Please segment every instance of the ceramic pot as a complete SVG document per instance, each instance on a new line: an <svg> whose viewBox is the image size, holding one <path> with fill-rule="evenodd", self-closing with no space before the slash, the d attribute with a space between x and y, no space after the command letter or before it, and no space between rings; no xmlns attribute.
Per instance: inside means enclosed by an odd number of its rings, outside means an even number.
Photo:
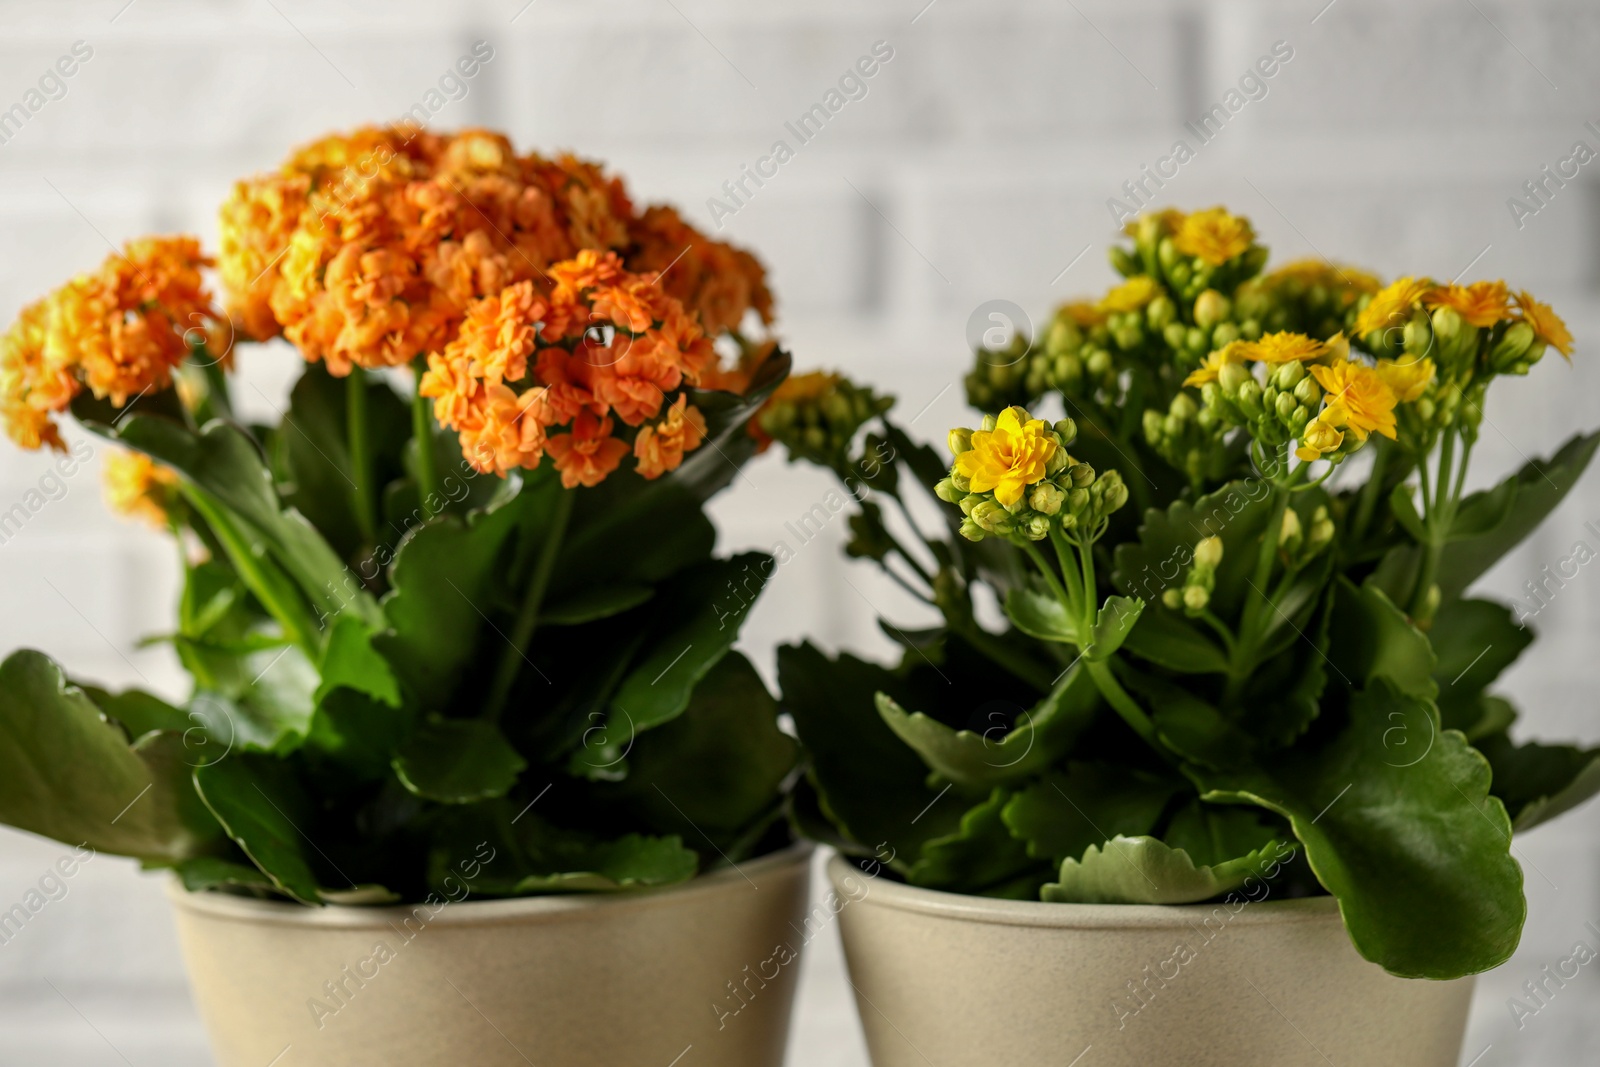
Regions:
<svg viewBox="0 0 1600 1067"><path fill-rule="evenodd" d="M557 896L441 904L437 907L305 907L213 893L188 893L175 883L170 891L191 986L220 1067L435 1067L448 1063L488 1067L594 1067L615 1064L698 1067L779 1067L783 1061L798 967L795 926L806 914L810 847L802 845L667 889L615 895Z"/></svg>
<svg viewBox="0 0 1600 1067"><path fill-rule="evenodd" d="M1332 898L1185 906L1076 905L995 900L930 891L868 876L836 856L828 870L838 892L852 901L838 914L843 942L874 1067L1163 1067L1172 1063L1192 1067L1457 1067L1473 981L1398 980L1356 954Z"/></svg>

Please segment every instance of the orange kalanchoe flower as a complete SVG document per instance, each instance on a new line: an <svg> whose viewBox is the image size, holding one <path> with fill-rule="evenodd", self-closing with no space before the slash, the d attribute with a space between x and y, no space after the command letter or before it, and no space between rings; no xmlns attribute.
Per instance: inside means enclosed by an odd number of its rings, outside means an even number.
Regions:
<svg viewBox="0 0 1600 1067"><path fill-rule="evenodd" d="M1510 298L1505 281L1478 281L1465 287L1453 283L1435 288L1423 296L1423 302L1428 308L1449 307L1458 312L1466 323L1476 328L1488 328L1510 317Z"/></svg>
<svg viewBox="0 0 1600 1067"><path fill-rule="evenodd" d="M145 454L117 448L107 454L103 470L106 501L114 512L141 520L154 527L164 529L168 524L168 514L176 494L178 475L168 467L158 464Z"/></svg>
<svg viewBox="0 0 1600 1067"><path fill-rule="evenodd" d="M615 470L631 450L637 458L640 475L651 479L675 468L705 438L705 420L679 390L702 384L717 359L710 342L679 301L664 292L655 275L628 272L617 253L586 250L572 259L551 265L546 273L553 287L547 299L538 295L532 282L520 282L471 306L455 339L430 357L418 391L433 400L436 419L460 435L464 454L478 470L503 474L515 468L536 468L548 453L568 487L593 486ZM635 436L618 429L641 427Z"/></svg>
<svg viewBox="0 0 1600 1067"><path fill-rule="evenodd" d="M0 403L9 435L25 448L64 447L51 415L65 409L84 388L120 407L149 390L165 388L194 343L202 342L220 319L200 274L210 263L194 237L134 239L95 272L77 277L45 299L26 308L0 345Z"/></svg>
<svg viewBox="0 0 1600 1067"><path fill-rule="evenodd" d="M479 129L443 137L400 125L329 137L296 152L278 173L239 183L222 211L222 271L230 312L243 330L261 340L281 332L311 361L325 361L332 374L401 364L448 346L474 302L530 280L548 297L551 266L587 252L622 254L618 265L639 273L671 270L665 291L684 302L703 329L717 335L738 325L752 306L768 321L772 303L760 264L748 254L704 237L666 208L638 215L621 182L596 165L568 156L517 155L505 136Z"/></svg>

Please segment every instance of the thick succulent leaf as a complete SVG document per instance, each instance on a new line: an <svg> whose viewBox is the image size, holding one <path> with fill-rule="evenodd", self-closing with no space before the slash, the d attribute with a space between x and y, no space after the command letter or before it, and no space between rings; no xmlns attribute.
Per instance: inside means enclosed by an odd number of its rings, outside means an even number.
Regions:
<svg viewBox="0 0 1600 1067"><path fill-rule="evenodd" d="M1262 809L1244 806L1211 804L1196 799L1175 812L1161 838L1170 848L1185 850L1196 865L1215 866L1260 850L1270 843L1290 843L1291 835L1283 820ZM1261 875L1269 879L1276 876L1277 868L1270 867ZM1279 858L1285 862L1289 857L1285 855Z"/></svg>
<svg viewBox="0 0 1600 1067"><path fill-rule="evenodd" d="M548 604L541 612L540 621L542 625L578 625L611 617L628 611L650 600L656 593L650 586L633 583L623 584L599 586L583 591L578 591L560 601Z"/></svg>
<svg viewBox="0 0 1600 1067"><path fill-rule="evenodd" d="M1015 795L1004 811L1004 820L1014 836L1026 842L1029 855L1059 865L1063 860L1081 858L1088 849L1120 836L1133 837L1150 833L1171 798L1188 783L1109 764L1068 763L1064 769L1052 771Z"/></svg>
<svg viewBox="0 0 1600 1067"><path fill-rule="evenodd" d="M210 738L224 748L285 754L299 747L310 728L318 682L316 670L297 647L259 650L240 657L241 676L249 679L232 692L199 692L191 703L192 717L206 728ZM218 757L211 753L207 761Z"/></svg>
<svg viewBox="0 0 1600 1067"><path fill-rule="evenodd" d="M1113 596L1108 598L1098 611L1088 647L1083 649L1083 656L1092 661L1105 661L1121 648L1130 633L1135 627L1145 606L1145 602L1136 598Z"/></svg>
<svg viewBox="0 0 1600 1067"><path fill-rule="evenodd" d="M1035 580L1011 590L1005 597L1004 606L1007 615L1018 630L1040 640L1077 645L1082 641L1077 621L1072 618L1065 605L1039 581Z"/></svg>
<svg viewBox="0 0 1600 1067"><path fill-rule="evenodd" d="M1572 746L1531 743L1518 745L1502 733L1478 742L1477 746L1488 760L1493 771L1492 793L1503 801L1517 831L1528 830L1582 804L1600 791L1600 749L1582 749Z"/></svg>
<svg viewBox="0 0 1600 1067"><path fill-rule="evenodd" d="M1185 850L1172 848L1157 838L1117 836L1102 845L1092 845L1081 858L1063 861L1058 881L1043 886L1040 897L1048 902L1110 904L1185 904L1208 900L1241 887L1251 878L1265 879L1272 864L1284 862L1293 846L1273 841L1253 852L1211 865L1197 864Z"/></svg>
<svg viewBox="0 0 1600 1067"><path fill-rule="evenodd" d="M1170 750L1192 763L1214 768L1234 767L1249 761L1258 747L1256 739L1243 731L1217 708L1185 687L1151 673L1130 669L1118 673L1129 688L1143 697L1158 734Z"/></svg>
<svg viewBox="0 0 1600 1067"><path fill-rule="evenodd" d="M196 892L220 889L243 889L276 893L282 892L272 879L256 867L216 857L197 857L178 864L176 870L186 890Z"/></svg>
<svg viewBox="0 0 1600 1067"><path fill-rule="evenodd" d="M1351 698L1348 724L1319 748L1296 748L1276 755L1269 768L1240 772L1192 772L1208 802L1259 804L1289 819L1316 877L1338 900L1353 942L1362 955L1400 976L1445 979L1481 972L1502 963L1516 947L1526 911L1521 870L1510 854L1511 824L1502 801L1490 795L1490 764L1457 733L1442 731L1432 704L1406 694L1386 677L1379 677Z"/></svg>
<svg viewBox="0 0 1600 1067"><path fill-rule="evenodd" d="M373 646L373 632L361 621L353 616L341 616L330 629L319 672L320 679L313 698L319 706L334 690L345 688L361 693L393 708L399 707L401 702L399 685L387 661Z"/></svg>
<svg viewBox="0 0 1600 1067"><path fill-rule="evenodd" d="M1600 431L1572 438L1548 459L1531 461L1494 489L1468 495L1461 501L1460 510L1475 527L1486 524L1475 519L1480 513L1504 516L1480 534L1453 539L1442 551L1438 571L1442 597L1446 604L1462 594L1468 587L1544 521L1582 476L1600 443ZM1509 496L1509 502L1498 497Z"/></svg>
<svg viewBox="0 0 1600 1067"><path fill-rule="evenodd" d="M1372 580L1358 587L1342 577L1336 582L1328 659L1339 681L1354 688L1380 677L1390 679L1401 691L1423 700L1432 700L1439 690L1432 677L1437 663L1429 641Z"/></svg>
<svg viewBox="0 0 1600 1067"><path fill-rule="evenodd" d="M375 626L382 622L378 608L320 533L299 511L281 504L266 465L255 443L236 424L212 421L197 434L174 421L154 416L130 415L115 426L90 423L90 428L114 441L147 454L174 468L211 496L263 539L269 550L314 607L328 616L349 610Z"/></svg>
<svg viewBox="0 0 1600 1067"><path fill-rule="evenodd" d="M1439 703L1444 728L1458 730L1475 745L1481 740L1509 730L1517 718L1517 712L1510 702L1500 697L1484 693L1469 701L1453 700Z"/></svg>
<svg viewBox="0 0 1600 1067"><path fill-rule="evenodd" d="M1439 689L1438 701L1447 724L1464 719L1476 719L1472 709L1482 710L1480 696L1517 658L1533 641L1533 634L1516 622L1509 608L1498 603L1475 599L1463 599L1452 604L1435 618L1427 636L1438 659L1433 673Z"/></svg>
<svg viewBox="0 0 1600 1067"><path fill-rule="evenodd" d="M485 720L447 719L434 715L423 721L400 747L392 764L401 783L416 795L443 803L464 804L506 795L528 763L508 742L497 726Z"/></svg>
<svg viewBox="0 0 1600 1067"><path fill-rule="evenodd" d="M1324 597L1319 612L1303 624L1297 623L1287 631L1288 646L1269 653L1251 675L1233 718L1239 729L1265 749L1287 746L1308 730L1320 713L1323 695L1329 680L1330 629L1334 602L1333 596ZM1319 580L1318 593L1325 587L1325 577ZM1279 610L1290 610L1285 604Z"/></svg>
<svg viewBox="0 0 1600 1067"><path fill-rule="evenodd" d="M773 567L772 557L762 553L745 553L727 560L714 560L680 575L660 590L656 624L638 659L612 698L611 709L628 717L640 731L650 729L675 718L688 707L695 685L729 652Z"/></svg>
<svg viewBox="0 0 1600 1067"><path fill-rule="evenodd" d="M675 474L649 482L633 477L611 477L600 485L583 491L576 499L572 521L555 568L548 601L557 605L570 594L586 592L597 575L605 575L607 582L655 584L690 566L710 559L717 533L702 507L702 500L688 487L678 481ZM709 452L715 464L727 464L707 444L693 455Z"/></svg>
<svg viewBox="0 0 1600 1067"><path fill-rule="evenodd" d="M1012 836L1002 816L1012 798L1008 790L996 788L989 798L966 812L954 832L928 841L923 845L920 857L906 875L913 885L955 892L978 893L1012 881L1030 869L1043 866L1028 851L1025 843Z"/></svg>
<svg viewBox="0 0 1600 1067"><path fill-rule="evenodd" d="M620 739L629 762L629 773L622 782L596 786L598 802L623 806L631 823L658 833L678 834L691 846L727 851L753 823L767 816L800 755L797 743L778 728L777 704L746 657L733 652L716 665L694 689L688 709L673 721L634 737L627 734ZM626 723L613 723L621 733L626 731Z"/></svg>
<svg viewBox="0 0 1600 1067"><path fill-rule="evenodd" d="M194 783L205 803L233 840L257 867L269 877L278 890L305 904L320 902L318 880L307 854L318 847L306 833L315 826L310 805L282 762L269 756L238 754L194 770Z"/></svg>
<svg viewBox="0 0 1600 1067"><path fill-rule="evenodd" d="M169 704L157 697L139 690L126 690L116 694L88 684L78 685L100 711L123 727L129 738L136 739L153 732L168 731L182 734L196 724L190 713Z"/></svg>
<svg viewBox="0 0 1600 1067"><path fill-rule="evenodd" d="M197 808L182 753L181 734L147 733L135 747L121 727L107 719L81 690L68 684L58 666L40 652L18 651L0 664L0 822L73 845L86 844L98 851L135 857L153 865L168 865L206 851L220 838L218 825Z"/></svg>
<svg viewBox="0 0 1600 1067"><path fill-rule="evenodd" d="M886 693L877 693L876 706L885 723L918 754L931 770L963 787L985 789L1029 777L1066 755L1090 724L1100 703L1099 691L1086 670L1076 666L1068 671L1053 691L1031 710L1023 713L1009 730L1001 723L981 733L965 729L957 730L922 712L908 714Z"/></svg>
<svg viewBox="0 0 1600 1067"><path fill-rule="evenodd" d="M699 857L676 836L655 837L635 833L609 840L561 830L530 815L522 819L517 827L520 857L489 865L486 877L473 884L488 895L521 895L574 892L601 892L671 885L692 879L699 870ZM515 872L507 871L512 865L519 866Z"/></svg>
<svg viewBox="0 0 1600 1067"><path fill-rule="evenodd" d="M500 508L462 520L453 516L438 518L419 529L400 546L391 571L391 590L382 604L390 630L374 637L372 643L426 708L447 708L463 670L484 648L503 648L504 642L487 621L494 609L496 592L503 586L509 544L532 500L522 495Z"/></svg>
<svg viewBox="0 0 1600 1067"><path fill-rule="evenodd" d="M1231 668L1226 653L1206 632L1178 613L1170 610L1158 602L1147 602L1138 623L1125 638L1124 647L1130 652L1160 666L1179 673L1227 673Z"/></svg>
<svg viewBox="0 0 1600 1067"><path fill-rule="evenodd" d="M705 416L707 423L706 439L699 448L687 455L679 468L660 482L670 482L689 492L697 502L703 502L727 486L756 451L756 441L748 429L749 422L790 373L793 357L786 351L776 348L758 367L744 393L736 394L724 391L690 390L690 402Z"/></svg>
<svg viewBox="0 0 1600 1067"><path fill-rule="evenodd" d="M928 771L921 759L890 728L874 710L875 693L882 691L902 700L908 697L903 680L893 672L844 653L832 660L810 644L779 647L778 666L783 708L791 714L810 760L809 772L823 813L844 836L869 855L882 849L880 857L902 872L919 856L924 841L953 832L964 808L959 800L927 785Z"/></svg>

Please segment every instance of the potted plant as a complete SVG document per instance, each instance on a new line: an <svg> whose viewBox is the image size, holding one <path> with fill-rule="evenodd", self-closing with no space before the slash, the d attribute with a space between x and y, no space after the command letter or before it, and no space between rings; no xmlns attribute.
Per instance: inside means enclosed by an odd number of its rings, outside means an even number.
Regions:
<svg viewBox="0 0 1600 1067"><path fill-rule="evenodd" d="M1600 752L1513 742L1514 711L1492 683L1533 638L1508 606L1468 595L1470 585L1553 510L1590 461L1600 436L1583 435L1483 492L1463 490L1491 382L1525 372L1552 348L1568 356L1572 337L1549 307L1496 281L1459 285L1406 277L1386 286L1356 268L1302 261L1262 275L1267 256L1247 221L1219 209L1143 216L1110 258L1125 280L1097 302L1065 305L1039 335L980 350L965 387L982 425L949 433L953 464L891 420L888 400L832 375L791 378L760 417L795 458L829 467L857 498L849 555L874 561L927 608L925 621L881 621L904 654L890 667L801 645L780 650L780 687L809 757L794 807L811 836L838 846L835 878L882 875L840 921L869 1045L878 1067L923 1063L925 1053L964 1063L1065 1064L1217 1063L1455 1065L1473 976L1508 959L1526 912L1513 836L1600 790ZM1029 408L1060 403L1059 422L1035 418Z"/></svg>
<svg viewBox="0 0 1600 1067"><path fill-rule="evenodd" d="M25 448L65 448L64 416L105 442L112 502L171 531L186 577L168 643L195 683L183 702L90 686L38 652L18 651L0 664L0 821L177 874L172 894L195 995L222 1065L355 1064L670 1062L693 1044L697 1063L779 1064L796 969L761 967L804 909L808 846L791 843L783 794L798 748L778 727L775 701L734 643L766 572L758 557L717 558L704 504L754 451L747 419L787 372L788 356L741 327L771 320L771 298L754 257L699 235L667 207L636 210L620 182L589 162L516 153L503 136L479 130L444 137L405 125L329 137L296 152L279 171L237 184L223 209L220 261L227 312L214 306L203 273L213 264L193 238L140 239L22 313L0 350L0 397L7 431ZM281 334L306 361L285 406L263 423L243 418L227 371ZM744 1009L730 1020L715 1009L737 989Z"/></svg>

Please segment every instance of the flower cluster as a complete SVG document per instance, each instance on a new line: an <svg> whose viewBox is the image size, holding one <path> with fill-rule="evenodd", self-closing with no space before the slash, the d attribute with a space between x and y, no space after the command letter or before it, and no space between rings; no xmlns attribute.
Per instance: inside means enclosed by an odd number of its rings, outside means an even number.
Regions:
<svg viewBox="0 0 1600 1067"><path fill-rule="evenodd" d="M176 501L178 477L171 469L157 463L144 454L116 448L107 454L102 471L106 501L113 512L141 520L158 529L166 529L169 524L168 516Z"/></svg>
<svg viewBox="0 0 1600 1067"><path fill-rule="evenodd" d="M852 443L863 424L892 408L895 398L879 395L836 374L825 372L812 372L791 377L781 384L761 410L752 427L763 447L772 441L782 442L792 461L803 460L838 470L847 468Z"/></svg>
<svg viewBox="0 0 1600 1067"><path fill-rule="evenodd" d="M547 269L554 286L546 298L528 281L517 282L472 304L454 340L430 355L418 392L434 401L435 418L460 434L464 456L477 470L502 474L517 468L536 468L548 453L567 487L596 485L617 468L631 448L640 474L651 479L675 468L705 438L706 422L684 394L668 399L686 385L698 385L717 360L710 341L679 301L666 293L655 275L629 272L615 253L586 250ZM634 431L631 443L617 423Z"/></svg>
<svg viewBox="0 0 1600 1067"><path fill-rule="evenodd" d="M666 286L712 334L737 327L750 309L769 322L772 304L762 269L752 256L701 236L668 208L637 214L621 182L590 163L568 156L517 155L505 136L474 129L447 138L400 125L326 138L295 153L278 172L238 183L222 210L221 270L230 314L257 340L283 333L311 361L324 360L333 374L401 364L449 345L473 304L520 282L532 282L547 294L554 284L549 268L586 250L618 252L639 273L672 271Z"/></svg>
<svg viewBox="0 0 1600 1067"><path fill-rule="evenodd" d="M1066 452L1078 433L1074 421L1066 418L1050 426L1019 407L1009 407L996 416L986 416L979 430L959 428L950 431L949 446L956 459L949 475L934 488L941 500L958 505L965 516L959 532L975 542L989 535L1039 541L1056 531L1076 540L1091 541L1103 530L1106 519L1127 502L1129 492L1116 471L1097 472Z"/></svg>
<svg viewBox="0 0 1600 1067"><path fill-rule="evenodd" d="M93 273L81 275L26 309L0 341L0 413L10 437L24 448L64 447L53 417L85 389L119 407L150 390L166 388L175 370L220 322L200 272L210 264L193 237L150 238L131 241Z"/></svg>

